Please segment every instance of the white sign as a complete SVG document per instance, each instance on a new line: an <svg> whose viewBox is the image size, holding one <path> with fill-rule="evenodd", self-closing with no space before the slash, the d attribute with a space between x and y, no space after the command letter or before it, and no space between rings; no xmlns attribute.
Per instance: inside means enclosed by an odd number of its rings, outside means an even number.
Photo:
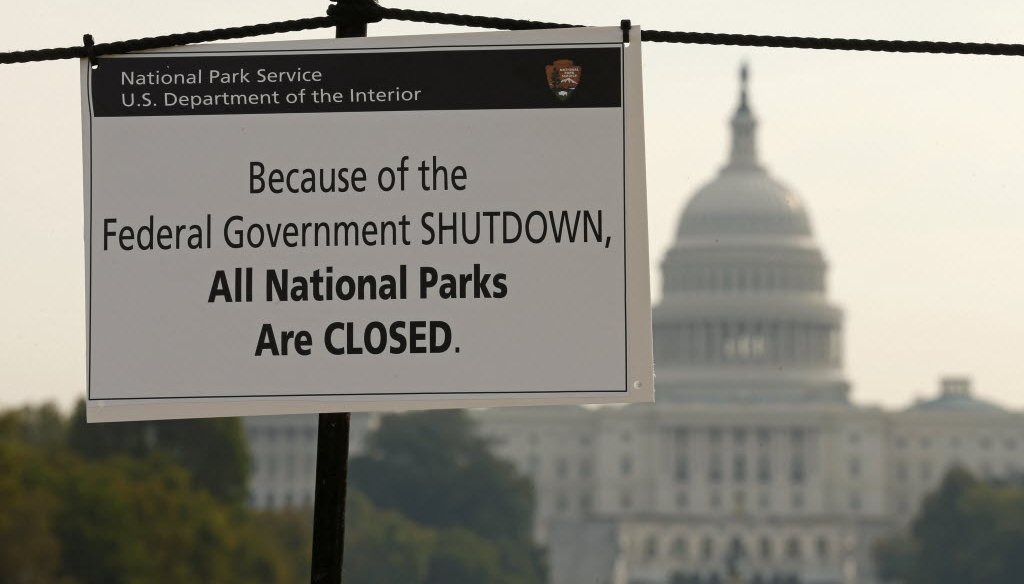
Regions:
<svg viewBox="0 0 1024 584"><path fill-rule="evenodd" d="M88 418L93 421L341 411L652 401L653 390L639 29L626 45L618 28L242 44L220 44L99 58L96 68L82 62L88 336Z"/></svg>

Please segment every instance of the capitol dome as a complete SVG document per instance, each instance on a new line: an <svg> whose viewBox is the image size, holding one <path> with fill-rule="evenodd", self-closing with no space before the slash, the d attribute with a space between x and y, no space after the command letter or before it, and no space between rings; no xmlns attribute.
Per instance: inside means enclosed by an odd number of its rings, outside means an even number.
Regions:
<svg viewBox="0 0 1024 584"><path fill-rule="evenodd" d="M685 239L698 237L749 236L753 235L770 236L811 237L810 223L801 201L788 187L770 177L763 169L748 171L734 171L726 167L719 176L698 191L687 206L679 222L676 238Z"/></svg>
<svg viewBox="0 0 1024 584"><path fill-rule="evenodd" d="M677 239L712 237L741 237L762 236L803 238L811 236L810 222L802 202L790 188L770 176L758 160L755 140L756 120L748 104L747 73L745 66L741 71L740 103L732 120L732 142L729 160L716 177L696 192L684 210L677 231Z"/></svg>
<svg viewBox="0 0 1024 584"><path fill-rule="evenodd" d="M674 241L663 261L663 299L654 311L655 362L658 374L659 400L731 400L783 402L847 401L848 385L842 371L842 311L828 300L826 290L827 263L813 235L806 207L793 190L771 176L757 158L756 139L757 122L749 103L747 69L741 68L739 103L731 120L732 137L729 158L717 175L690 198L681 216Z"/></svg>

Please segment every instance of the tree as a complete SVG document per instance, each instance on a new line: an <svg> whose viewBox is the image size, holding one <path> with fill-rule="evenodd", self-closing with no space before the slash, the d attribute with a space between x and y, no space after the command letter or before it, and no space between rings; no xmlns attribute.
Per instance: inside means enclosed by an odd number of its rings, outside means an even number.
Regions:
<svg viewBox="0 0 1024 584"><path fill-rule="evenodd" d="M32 475L42 462L36 452L20 441L25 426L15 413L0 416L0 582L15 584L70 584L72 579L58 577L61 543L52 530L57 502L52 493L34 487Z"/></svg>
<svg viewBox="0 0 1024 584"><path fill-rule="evenodd" d="M1024 488L1014 485L983 484L962 469L952 469L946 476L938 490L927 497L912 525L909 539L902 541L897 537L884 540L875 546L875 558L880 577L889 580L901 580L909 584L960 584L974 582L989 584L1007 584L1019 582L1024 568Z"/></svg>
<svg viewBox="0 0 1024 584"><path fill-rule="evenodd" d="M297 582L309 581L310 575L310 563L312 552L312 514L309 509L302 510L276 510L252 511L247 533L260 534L263 539L267 540L263 545L268 545L281 553L288 564L289 579L284 581ZM274 581L263 577L245 581Z"/></svg>
<svg viewBox="0 0 1024 584"><path fill-rule="evenodd" d="M89 459L102 459L114 456L127 456L139 459L155 454L164 456L188 470L195 485L208 491L220 500L239 505L245 501L249 466L248 451L240 418L221 418L92 424L86 424L84 401L79 401L70 422L69 443L72 449Z"/></svg>
<svg viewBox="0 0 1024 584"><path fill-rule="evenodd" d="M207 490L194 487L191 474L160 451L144 456L114 456L86 458L62 441L69 424L57 410L43 407L0 413L0 582L15 584L157 584L226 583L280 584L296 582L308 576L308 562L302 575L291 549L240 506L216 498Z"/></svg>
<svg viewBox="0 0 1024 584"><path fill-rule="evenodd" d="M416 525L397 512L377 509L368 498L357 491L350 490L347 496L346 517L345 559L343 569L345 582L371 582L375 584L413 584L425 582L436 535L429 530Z"/></svg>
<svg viewBox="0 0 1024 584"><path fill-rule="evenodd" d="M533 493L530 481L517 473L512 464L495 456L490 450L487 441L477 434L473 423L463 410L421 412L384 416L378 429L367 437L367 452L350 462L350 479L377 507L395 510L422 526L444 529L463 529L496 550L502 573L518 582L543 582L543 557L529 539L533 510ZM437 557L435 567L437 571L455 571L456 556ZM447 544L460 539L468 545L467 535L451 532L441 538L441 549L447 549ZM466 574L480 574L484 567L462 564L459 569L467 570Z"/></svg>
<svg viewBox="0 0 1024 584"><path fill-rule="evenodd" d="M876 541L872 547L872 553L880 580L884 582L908 582L912 574L914 564L915 546L914 541L905 534L895 534Z"/></svg>
<svg viewBox="0 0 1024 584"><path fill-rule="evenodd" d="M425 584L494 584L504 580L498 550L475 534L462 528L449 528L438 533L434 552L431 557Z"/></svg>
<svg viewBox="0 0 1024 584"><path fill-rule="evenodd" d="M488 538L522 539L528 537L532 510L532 486L528 479L519 475L511 464L494 456L483 438L477 436L472 422L463 411L447 410L383 416L378 429L367 437L367 453L350 461L350 480L378 506L395 509L422 525L445 527L454 526L463 527Z"/></svg>
<svg viewBox="0 0 1024 584"><path fill-rule="evenodd" d="M962 500L967 493L977 485L975 479L963 469L955 468L948 473L937 491L926 497L919 513L912 525L912 536L917 545L911 582L920 582L925 579L934 584L941 584L945 582L969 582L961 571L970 559L965 556L967 550L962 537L964 529L969 527L970 519L966 516L962 507Z"/></svg>

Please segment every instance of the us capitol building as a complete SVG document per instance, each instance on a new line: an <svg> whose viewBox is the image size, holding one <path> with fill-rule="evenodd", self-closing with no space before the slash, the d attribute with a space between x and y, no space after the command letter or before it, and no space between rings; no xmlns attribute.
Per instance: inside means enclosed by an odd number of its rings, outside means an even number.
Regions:
<svg viewBox="0 0 1024 584"><path fill-rule="evenodd" d="M550 548L551 584L808 583L831 584L876 583L870 550L876 538L905 526L951 465L960 465L987 479L1024 473L1024 416L973 396L969 378L942 378L937 396L897 412L854 405L843 369L843 313L826 294L826 263L801 200L761 165L755 145L756 120L750 107L744 69L738 106L731 121L731 153L717 176L694 194L682 212L674 242L663 259L663 296L653 314L658 403L618 407L503 408L473 412L483 432L493 438L497 451L534 479L536 490L535 537ZM305 467L286 472L286 464L307 465L315 449L316 416L247 419L255 469L250 490L255 507L309 504L314 474ZM352 430L357 447L368 422Z"/></svg>

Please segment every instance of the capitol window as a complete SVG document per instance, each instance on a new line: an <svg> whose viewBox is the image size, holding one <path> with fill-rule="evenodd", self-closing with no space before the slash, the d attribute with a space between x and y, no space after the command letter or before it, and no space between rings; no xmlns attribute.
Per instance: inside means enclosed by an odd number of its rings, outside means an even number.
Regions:
<svg viewBox="0 0 1024 584"><path fill-rule="evenodd" d="M861 473L861 462L859 458L854 457L849 460L849 472L851 476L855 477L859 477Z"/></svg>
<svg viewBox="0 0 1024 584"><path fill-rule="evenodd" d="M791 472L791 481L794 483L802 483L805 478L805 469L803 460L800 458L796 458L792 461Z"/></svg>
<svg viewBox="0 0 1024 584"><path fill-rule="evenodd" d="M761 537L759 546L760 550L760 554L763 559L771 559L773 552L772 540L767 537Z"/></svg>
<svg viewBox="0 0 1024 584"><path fill-rule="evenodd" d="M799 428L796 428L791 431L791 440L794 447L802 447L804 443L805 437L805 433L803 429Z"/></svg>
<svg viewBox="0 0 1024 584"><path fill-rule="evenodd" d="M688 548L686 539L680 536L675 538L672 545L672 555L679 557L683 557L687 556Z"/></svg>
<svg viewBox="0 0 1024 584"><path fill-rule="evenodd" d="M652 535L647 538L645 546L645 555L647 559L652 559L658 556L658 544L656 536Z"/></svg>
<svg viewBox="0 0 1024 584"><path fill-rule="evenodd" d="M771 479L771 470L770 459L766 456L761 456L758 461L758 478L761 483L768 483Z"/></svg>
<svg viewBox="0 0 1024 584"><path fill-rule="evenodd" d="M733 360L749 360L763 358L766 354L766 340L762 335L744 334L740 334L729 338L724 341L722 348L724 356L728 359Z"/></svg>
<svg viewBox="0 0 1024 584"><path fill-rule="evenodd" d="M559 458L556 463L556 473L559 478L565 478L568 473L568 464L565 458Z"/></svg>
<svg viewBox="0 0 1024 584"><path fill-rule="evenodd" d="M620 462L620 468L622 475L627 476L632 474L633 466L632 459L628 456L624 456Z"/></svg>
<svg viewBox="0 0 1024 584"><path fill-rule="evenodd" d="M721 483L723 476L722 461L718 458L713 458L710 465L710 478L711 482L716 483Z"/></svg>
<svg viewBox="0 0 1024 584"><path fill-rule="evenodd" d="M689 466L687 457L680 456L676 461L675 470L675 477L677 481L684 482L689 479Z"/></svg>
<svg viewBox="0 0 1024 584"><path fill-rule="evenodd" d="M687 509L689 501L687 493L684 491L679 491L676 496L676 504L678 508L683 509Z"/></svg>
<svg viewBox="0 0 1024 584"><path fill-rule="evenodd" d="M721 444L721 430L717 428L712 428L709 432L709 438L711 443L716 446Z"/></svg>
<svg viewBox="0 0 1024 584"><path fill-rule="evenodd" d="M742 429L736 429L733 433L733 441L737 446L741 446L745 444L747 435L746 430Z"/></svg>
<svg viewBox="0 0 1024 584"><path fill-rule="evenodd" d="M588 458L580 461L580 476L584 478L589 478L592 474L592 461Z"/></svg>
<svg viewBox="0 0 1024 584"><path fill-rule="evenodd" d="M787 540L786 549L786 554L789 559L794 560L799 560L801 556L801 549L800 542L796 537L792 537Z"/></svg>
<svg viewBox="0 0 1024 584"><path fill-rule="evenodd" d="M736 455L733 462L733 479L738 482L746 480L746 458L741 455Z"/></svg>
<svg viewBox="0 0 1024 584"><path fill-rule="evenodd" d="M702 557L706 560L713 558L714 554L714 541L709 537L705 537L702 542Z"/></svg>
<svg viewBox="0 0 1024 584"><path fill-rule="evenodd" d="M823 536L819 536L816 541L816 547L817 555L819 559L824 560L828 558L829 554L829 543L827 539Z"/></svg>

